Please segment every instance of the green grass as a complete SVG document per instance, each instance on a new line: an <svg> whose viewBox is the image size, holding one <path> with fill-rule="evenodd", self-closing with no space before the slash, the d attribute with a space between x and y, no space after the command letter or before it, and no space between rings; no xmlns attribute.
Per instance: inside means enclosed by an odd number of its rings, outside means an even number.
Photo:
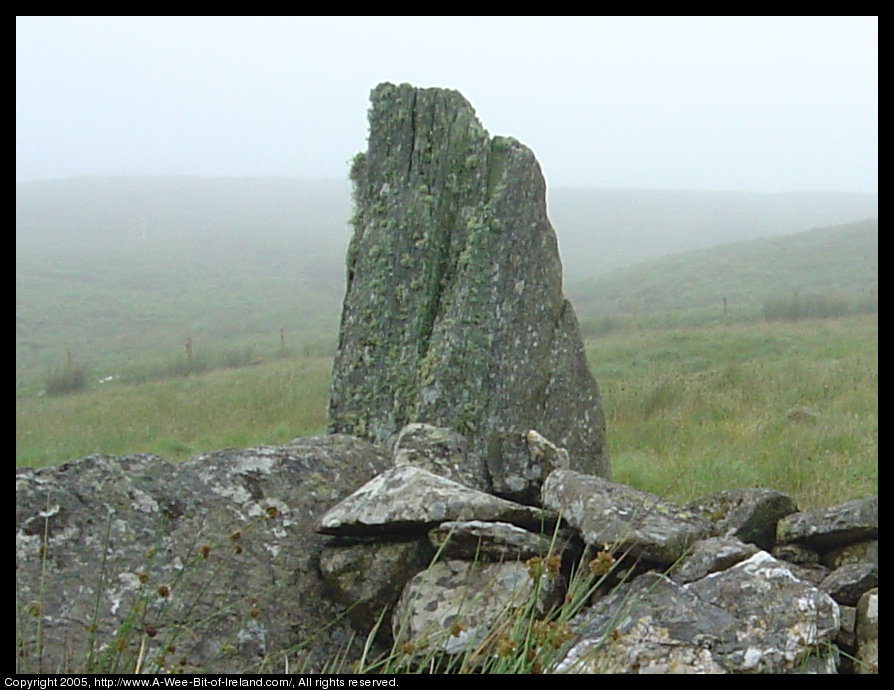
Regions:
<svg viewBox="0 0 894 690"><path fill-rule="evenodd" d="M59 398L35 397L16 399L17 466L44 466L95 453L119 454L137 452L155 453L172 460L182 460L194 454L230 447L283 443L300 436L323 433L331 362L326 358L297 358L280 360L251 367L210 371L202 374L138 384L117 383L96 384L86 393Z"/></svg>
<svg viewBox="0 0 894 690"><path fill-rule="evenodd" d="M878 411L877 318L865 316L817 321L681 330L654 330L615 334L590 342L588 357L602 392L607 417L609 447L615 480L682 502L714 490L742 487L766 487L789 493L803 508L823 506L878 492Z"/></svg>
<svg viewBox="0 0 894 690"><path fill-rule="evenodd" d="M798 292L803 303L818 296L830 307L839 303L847 313L876 311L878 282L878 220L867 220L833 227L820 228L781 237L737 242L645 261L589 280L572 281L567 290L580 316L595 319L607 316L625 315L629 318L646 319L691 319L701 311L702 320L711 314L715 323L722 322L724 297L731 321L761 317L767 302L788 301Z"/></svg>
<svg viewBox="0 0 894 690"><path fill-rule="evenodd" d="M827 505L877 492L878 365L876 316L872 315L808 321L740 324L727 327L614 331L588 342L588 356L604 400L614 480L683 502L713 490L759 486L787 492L804 508ZM57 463L92 453L152 452L174 460L225 447L281 443L298 436L323 432L331 362L328 358L288 357L248 367L218 370L144 383L94 383L87 392L57 398L17 397L17 465L38 466Z"/></svg>

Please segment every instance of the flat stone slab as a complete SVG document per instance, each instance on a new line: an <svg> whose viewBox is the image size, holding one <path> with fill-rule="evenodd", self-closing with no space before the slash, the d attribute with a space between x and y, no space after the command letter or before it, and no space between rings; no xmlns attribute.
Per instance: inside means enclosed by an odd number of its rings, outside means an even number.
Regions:
<svg viewBox="0 0 894 690"><path fill-rule="evenodd" d="M543 506L555 511L572 526L578 529L585 543L602 548L607 544L615 551L629 550L631 554L659 564L672 564L684 555L691 544L712 534L712 528L710 523L678 505L665 501L654 495L596 477L569 470L552 471L544 483L542 497Z"/></svg>
<svg viewBox="0 0 894 690"><path fill-rule="evenodd" d="M854 542L876 539L878 535L878 497L868 497L847 502L837 506L792 514L780 520L777 526L777 541L781 543L798 542L823 551Z"/></svg>
<svg viewBox="0 0 894 690"><path fill-rule="evenodd" d="M767 551L776 543L776 525L780 519L797 511L797 504L788 496L775 490L756 488L741 488L715 492L699 498L687 504L686 507L714 524L716 536L736 537L744 542L756 544Z"/></svg>
<svg viewBox="0 0 894 690"><path fill-rule="evenodd" d="M475 520L462 522L446 522L429 531L429 539L435 550L441 550L443 557L450 558L472 560L505 561L526 560L533 557L547 557L552 553L561 554L568 540L561 537L554 540L550 534L537 534L505 522L486 522Z"/></svg>
<svg viewBox="0 0 894 690"><path fill-rule="evenodd" d="M724 570L752 556L759 550L755 545L746 543L734 537L715 537L695 542L690 553L679 566L672 571L670 575L671 579L680 583L688 583L702 578L712 573Z"/></svg>
<svg viewBox="0 0 894 690"><path fill-rule="evenodd" d="M542 528L547 534L556 521L555 517L543 510L515 503L484 493L411 465L404 465L386 471L371 480L324 515L319 524L319 533L338 535L369 536L379 534L424 534L433 527L443 522L477 519L494 522L506 522L539 532Z"/></svg>

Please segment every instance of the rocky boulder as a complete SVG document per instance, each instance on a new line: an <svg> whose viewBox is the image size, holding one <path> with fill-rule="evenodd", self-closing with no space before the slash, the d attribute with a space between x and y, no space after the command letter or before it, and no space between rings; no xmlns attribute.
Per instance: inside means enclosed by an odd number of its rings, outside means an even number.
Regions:
<svg viewBox="0 0 894 690"><path fill-rule="evenodd" d="M319 670L339 654L349 653L353 634L340 606L327 597L319 572L319 556L325 540L314 529L323 512L391 463L387 454L359 439L338 435L297 440L284 446L221 451L175 465L152 455L93 456L50 468L16 470L16 581L21 620L16 665L20 672L283 672L285 668Z"/></svg>
<svg viewBox="0 0 894 690"><path fill-rule="evenodd" d="M510 137L491 137L480 124L471 105L456 91L383 83L371 93L368 150L355 158L351 174L354 185L354 233L347 256L347 283L329 405L329 430L386 443L408 423L422 422L452 429L467 437L471 452L485 458L491 435L535 429L568 451L572 469L606 477L610 471L603 447L604 421L599 392L589 371L573 308L562 294L562 273L555 233L546 215L545 182L532 151Z"/></svg>

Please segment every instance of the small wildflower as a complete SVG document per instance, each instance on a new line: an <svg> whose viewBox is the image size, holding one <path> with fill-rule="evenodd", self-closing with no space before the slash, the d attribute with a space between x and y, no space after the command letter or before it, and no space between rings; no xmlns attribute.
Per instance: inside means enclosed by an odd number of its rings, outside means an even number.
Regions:
<svg viewBox="0 0 894 690"><path fill-rule="evenodd" d="M47 552L45 544L41 544L38 549L38 556L42 558L46 556L46 552Z"/></svg>
<svg viewBox="0 0 894 690"><path fill-rule="evenodd" d="M532 579L537 579L543 574L543 560L539 557L532 557L525 562L529 574Z"/></svg>
<svg viewBox="0 0 894 690"><path fill-rule="evenodd" d="M601 576L610 572L615 562L614 556L609 551L601 551L589 562L589 568L591 573L596 576Z"/></svg>
<svg viewBox="0 0 894 690"><path fill-rule="evenodd" d="M230 536L230 539L234 541L238 541L242 538L242 534L241 531L235 530L237 531L232 532Z"/></svg>
<svg viewBox="0 0 894 690"><path fill-rule="evenodd" d="M253 618L257 618L260 614L260 610L256 607L253 607L249 610L248 615Z"/></svg>
<svg viewBox="0 0 894 690"><path fill-rule="evenodd" d="M40 616L41 610L41 604L36 601L32 601L27 604L26 609L27 614L32 617L36 618Z"/></svg>
<svg viewBox="0 0 894 690"><path fill-rule="evenodd" d="M168 586L164 585L160 585L156 591L158 595L163 598L167 598L170 594L170 590Z"/></svg>
<svg viewBox="0 0 894 690"><path fill-rule="evenodd" d="M268 506L265 511L267 516L267 517L271 519L276 517L278 513L278 509L274 506Z"/></svg>
<svg viewBox="0 0 894 690"><path fill-rule="evenodd" d="M400 651L405 654L412 654L417 650L416 645L411 642L408 642L401 645Z"/></svg>
<svg viewBox="0 0 894 690"><path fill-rule="evenodd" d="M148 637L153 638L158 634L158 630L154 625L147 623L144 627L145 632Z"/></svg>
<svg viewBox="0 0 894 690"><path fill-rule="evenodd" d="M176 647L173 643L166 648L167 653L175 653L176 651Z"/></svg>
<svg viewBox="0 0 894 690"><path fill-rule="evenodd" d="M208 545L204 545L200 547L200 553L203 559L207 559L209 556L211 551L211 547Z"/></svg>
<svg viewBox="0 0 894 690"><path fill-rule="evenodd" d="M147 583L149 579L149 575L143 572L137 573L137 577L140 583L143 584Z"/></svg>
<svg viewBox="0 0 894 690"><path fill-rule="evenodd" d="M554 555L547 558L544 563L546 568L547 572L553 576L558 575L561 565L561 556Z"/></svg>
<svg viewBox="0 0 894 690"><path fill-rule="evenodd" d="M450 624L450 632L451 636L455 637L459 636L461 632L462 632L467 628L459 622L455 621Z"/></svg>
<svg viewBox="0 0 894 690"><path fill-rule="evenodd" d="M239 544L235 544L233 548L234 553L237 554L241 554L243 551L243 547Z"/></svg>
<svg viewBox="0 0 894 690"><path fill-rule="evenodd" d="M515 650L517 644L506 635L501 635L496 642L496 652L498 657L505 658L511 655Z"/></svg>

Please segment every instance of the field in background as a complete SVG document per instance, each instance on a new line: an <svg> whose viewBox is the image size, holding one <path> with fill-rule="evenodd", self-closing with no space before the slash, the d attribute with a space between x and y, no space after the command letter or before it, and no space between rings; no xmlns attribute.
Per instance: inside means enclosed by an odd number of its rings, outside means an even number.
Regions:
<svg viewBox="0 0 894 690"><path fill-rule="evenodd" d="M588 340L588 358L603 394L615 480L681 501L718 489L763 486L790 493L803 508L822 506L877 492L878 365L876 315L860 315L839 318L687 328L620 328ZM55 464L91 453L151 452L176 460L219 448L282 443L298 436L324 432L331 359L282 353L255 364L129 384L116 379L64 397L17 397L17 466Z"/></svg>
<svg viewBox="0 0 894 690"><path fill-rule="evenodd" d="M576 307L592 368L603 392L615 479L680 501L722 487L765 486L789 492L808 508L877 492L877 396L878 220L877 195L690 192L667 190L551 189L549 203L564 263L565 291ZM346 180L155 178L89 178L16 184L16 354L17 466L56 464L92 453L152 452L175 461L221 448L278 443L324 430L330 368L344 287L344 254L349 238L350 194Z"/></svg>

